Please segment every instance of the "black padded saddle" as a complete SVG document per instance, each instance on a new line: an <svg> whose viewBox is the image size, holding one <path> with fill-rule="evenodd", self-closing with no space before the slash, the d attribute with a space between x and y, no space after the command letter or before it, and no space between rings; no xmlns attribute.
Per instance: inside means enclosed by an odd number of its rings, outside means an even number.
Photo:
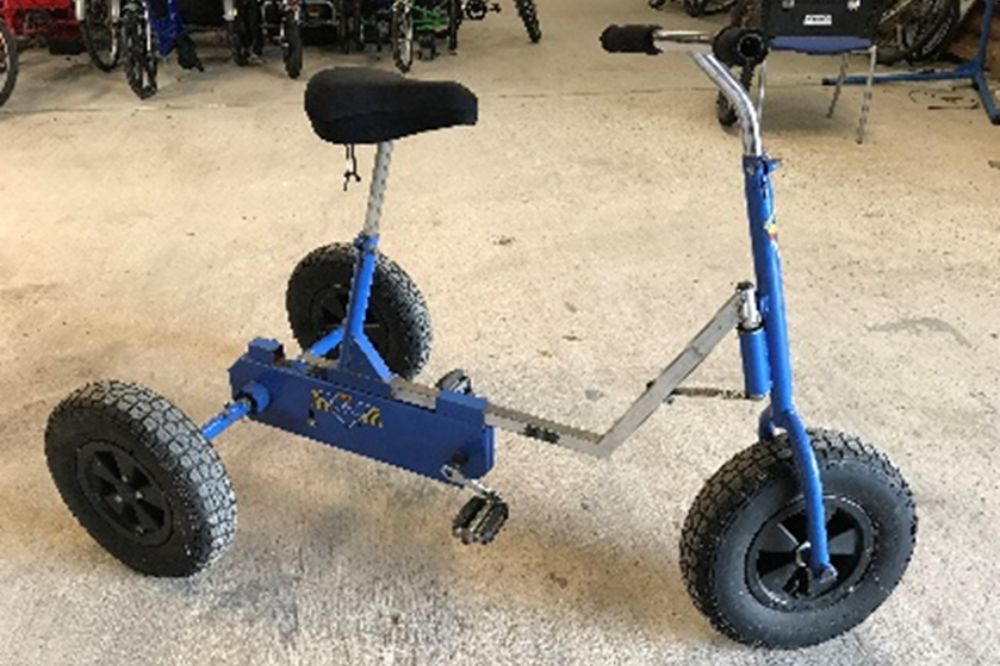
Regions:
<svg viewBox="0 0 1000 666"><path fill-rule="evenodd" d="M321 71L310 80L305 93L305 108L315 131L323 140L338 144L364 144L384 142L427 131L461 125L474 125L478 117L478 102L476 96L464 86L454 82L431 82L408 79L398 74L365 68L338 68Z"/></svg>

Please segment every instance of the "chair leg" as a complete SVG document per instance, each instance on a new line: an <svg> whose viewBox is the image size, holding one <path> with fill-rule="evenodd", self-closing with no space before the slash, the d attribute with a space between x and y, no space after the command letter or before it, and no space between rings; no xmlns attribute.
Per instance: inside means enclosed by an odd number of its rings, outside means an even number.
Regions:
<svg viewBox="0 0 1000 666"><path fill-rule="evenodd" d="M837 103L841 94L848 67L848 54L844 53L842 58L834 92L827 114L827 118L832 118L834 114Z"/></svg>
<svg viewBox="0 0 1000 666"><path fill-rule="evenodd" d="M857 141L858 144L862 144L864 140L865 130L869 116L872 98L877 56L877 47L873 44L868 51L870 57L868 74L865 87L861 116L859 122Z"/></svg>

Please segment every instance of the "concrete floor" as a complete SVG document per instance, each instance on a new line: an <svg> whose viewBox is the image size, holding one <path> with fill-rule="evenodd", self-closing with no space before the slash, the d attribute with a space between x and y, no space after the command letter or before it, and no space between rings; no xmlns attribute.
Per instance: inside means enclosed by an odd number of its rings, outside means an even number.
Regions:
<svg viewBox="0 0 1000 666"><path fill-rule="evenodd" d="M48 411L69 391L92 377L121 377L154 386L201 422L226 399L226 368L255 333L290 339L283 309L285 280L296 261L317 244L352 237L361 219L367 184L341 193L342 151L315 139L301 109L303 83L286 80L273 49L262 66L236 69L208 36L204 75L166 67L159 96L140 105L117 73L106 77L77 60L25 53L21 84L0 116L0 564L0 664L442 664L988 664L1000 660L996 544L999 520L1000 339L1000 169L1000 132L969 106L971 91L908 86L877 90L867 144L852 142L860 91L850 89L835 120L823 117L830 93L816 84L833 60L775 58L766 122L770 151L786 160L776 179L801 412L812 422L862 434L890 454L916 490L921 520L917 554L900 588L872 619L843 638L796 654L749 650L717 636L691 606L677 570L677 539L687 506L707 475L754 438L755 404L681 401L656 416L610 461L600 462L508 435L499 437L500 461L490 479L512 502L512 519L495 545L466 550L448 537L448 524L464 498L449 488L261 427L237 427L217 444L237 489L241 525L234 547L213 569L189 581L152 580L132 574L97 547L64 510L45 469L41 436ZM610 57L597 48L596 36L608 22L659 22L697 28L676 6L656 15L641 1L549 0L541 6L545 40L529 47L512 10L463 29L462 53L415 66L416 77L460 79L481 96L481 124L400 142L387 202L384 249L411 273L433 308L436 342L426 381L457 365L469 370L479 390L497 401L604 429L750 271L736 140L716 127L709 84L684 57ZM735 341L728 340L691 383L735 388L740 382ZM319 49L307 51L307 75L345 59Z"/></svg>

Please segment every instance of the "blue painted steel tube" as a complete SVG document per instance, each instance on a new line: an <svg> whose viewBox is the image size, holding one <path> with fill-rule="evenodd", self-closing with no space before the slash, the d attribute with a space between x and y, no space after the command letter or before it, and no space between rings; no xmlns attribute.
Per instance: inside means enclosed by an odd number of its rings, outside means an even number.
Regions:
<svg viewBox="0 0 1000 666"><path fill-rule="evenodd" d="M338 328L325 336L315 343L307 352L314 356L323 357L338 346L343 339L344 332L344 328Z"/></svg>
<svg viewBox="0 0 1000 666"><path fill-rule="evenodd" d="M376 264L376 253L379 239L378 235L367 235L361 234L354 243L359 250L359 256L352 281L348 312L345 323L339 363L339 368L346 369L350 367L351 357L357 348L355 342L364 336L364 325Z"/></svg>
<svg viewBox="0 0 1000 666"><path fill-rule="evenodd" d="M779 415L779 425L788 432L791 440L793 457L803 488L803 494L806 506L807 525L810 547L808 554L810 566L814 573L821 574L831 567L829 553L820 474L809 436L799 416L793 409Z"/></svg>
<svg viewBox="0 0 1000 666"><path fill-rule="evenodd" d="M821 575L830 569L821 480L815 456L807 433L794 408L792 373L783 290L781 261L777 243L777 228L774 216L773 191L769 176L777 166L768 156L745 156L744 163L747 208L758 293L758 305L763 319L767 342L767 352L771 373L771 424L761 424L762 432L777 426L789 432L794 461L805 501L810 546L809 563L814 574Z"/></svg>
<svg viewBox="0 0 1000 666"><path fill-rule="evenodd" d="M769 393L771 381L767 355L767 338L762 326L752 330L740 330L739 335L740 347L744 378L744 390L747 397L757 399L765 397Z"/></svg>
<svg viewBox="0 0 1000 666"><path fill-rule="evenodd" d="M252 401L245 397L227 405L220 413L213 417L202 426L201 431L203 435L207 440L211 441L217 437L232 425L239 421L251 412L253 407Z"/></svg>

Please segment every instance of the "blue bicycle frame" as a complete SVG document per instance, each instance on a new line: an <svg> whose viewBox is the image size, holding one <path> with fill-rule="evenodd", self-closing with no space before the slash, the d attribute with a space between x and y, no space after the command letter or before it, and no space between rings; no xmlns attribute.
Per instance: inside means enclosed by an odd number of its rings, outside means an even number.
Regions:
<svg viewBox="0 0 1000 666"><path fill-rule="evenodd" d="M771 398L759 421L759 437L772 440L779 429L787 432L804 501L809 539L808 565L819 581L835 579L828 552L822 484L808 433L795 410L780 257L778 249L771 175L777 165L762 150L757 115L744 91L719 61L707 52L695 52L692 57L725 94L739 114L743 130L745 190L756 284L740 283L735 293L605 434L594 433L493 404L478 396L418 385L394 376L362 329L376 268L381 212L391 154L391 142L378 145L365 226L355 242L358 253L345 322L295 359L287 359L278 341L257 339L229 371L234 401L202 428L209 440L245 417L374 458L446 483L469 485L493 467L495 428L602 457L610 455L667 400L684 392L680 385L726 335L735 329L739 331L746 397ZM688 50L696 50L688 32L683 39ZM669 40L670 34L661 31L660 39Z"/></svg>

